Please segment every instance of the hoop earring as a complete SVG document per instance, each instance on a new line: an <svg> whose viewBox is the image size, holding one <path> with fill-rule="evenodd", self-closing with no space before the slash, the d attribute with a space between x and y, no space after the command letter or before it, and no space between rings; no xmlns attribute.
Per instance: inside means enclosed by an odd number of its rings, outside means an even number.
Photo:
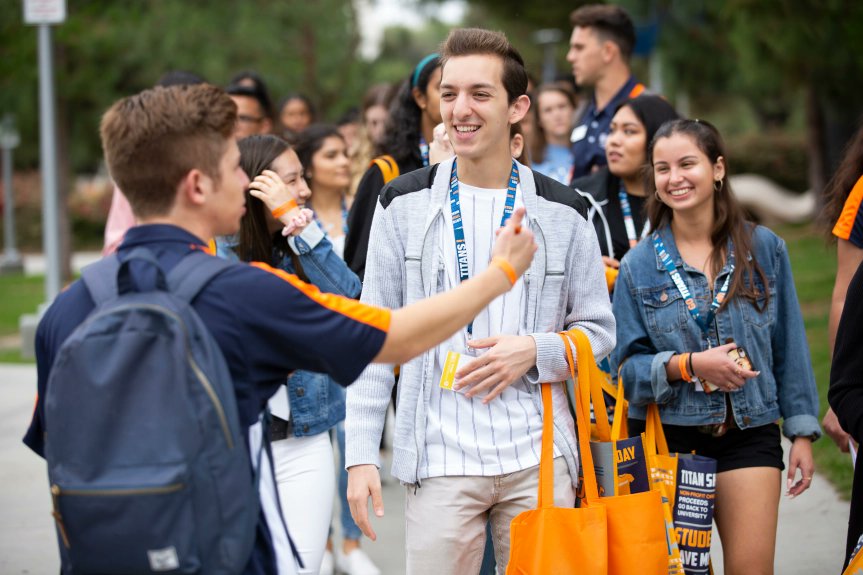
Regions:
<svg viewBox="0 0 863 575"><path fill-rule="evenodd" d="M724 184L724 180L715 180L714 183L713 187L715 192L719 192L723 190Z"/></svg>
<svg viewBox="0 0 863 575"><path fill-rule="evenodd" d="M661 198L657 190L656 189L654 193L656 201L660 202L658 203L663 203Z"/></svg>

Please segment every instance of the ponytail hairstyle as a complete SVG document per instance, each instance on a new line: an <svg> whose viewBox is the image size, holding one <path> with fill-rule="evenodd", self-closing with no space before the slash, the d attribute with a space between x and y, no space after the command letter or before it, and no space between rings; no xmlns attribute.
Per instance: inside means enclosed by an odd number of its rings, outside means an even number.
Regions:
<svg viewBox="0 0 863 575"><path fill-rule="evenodd" d="M400 85L391 105L385 137L377 153L391 155L401 167L407 162L422 166L422 159L419 149L420 138L422 134L422 127L421 120L423 112L417 104L413 95L413 88L417 88L422 94L427 94L431 77L436 70L441 67L439 55L431 54L419 62L408 78Z"/></svg>
<svg viewBox="0 0 863 575"><path fill-rule="evenodd" d="M734 296L738 295L748 300L756 309L764 310L769 302L768 279L757 261L752 246L752 238L756 225L747 220L745 213L730 187L727 159L722 139L717 129L711 123L700 120L677 119L664 123L657 131L648 147L647 210L651 228L655 230L670 224L673 217L673 210L657 198L653 162L653 151L658 140L680 134L691 139L713 165L722 157L726 162L724 178L714 185L713 205L714 221L710 236L713 247L710 256L711 274L716 277L726 262L728 241L732 241L735 252L735 269L728 293L720 308L724 309ZM762 284L758 287L753 279L756 274Z"/></svg>

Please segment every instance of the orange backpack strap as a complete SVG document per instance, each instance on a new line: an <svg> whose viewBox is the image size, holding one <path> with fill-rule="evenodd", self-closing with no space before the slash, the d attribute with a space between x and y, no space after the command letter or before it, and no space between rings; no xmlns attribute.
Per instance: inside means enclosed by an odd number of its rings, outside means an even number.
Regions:
<svg viewBox="0 0 863 575"><path fill-rule="evenodd" d="M372 160L371 164L375 164L381 170L385 184L389 182L400 175L399 166L391 155L384 155Z"/></svg>
<svg viewBox="0 0 863 575"><path fill-rule="evenodd" d="M633 99L637 97L643 93L646 89L644 85L640 83L637 83L630 92L627 99Z"/></svg>

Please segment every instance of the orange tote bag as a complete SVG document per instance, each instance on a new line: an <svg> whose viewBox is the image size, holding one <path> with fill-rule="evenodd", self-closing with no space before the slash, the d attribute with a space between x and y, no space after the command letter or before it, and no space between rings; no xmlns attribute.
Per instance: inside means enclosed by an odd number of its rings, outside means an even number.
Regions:
<svg viewBox="0 0 863 575"><path fill-rule="evenodd" d="M606 512L604 505L598 504L576 508L554 507L553 435L554 431L551 384L543 383L541 389L543 405L543 428L539 476L538 507L521 513L512 520L510 530L510 555L506 575L608 575L608 553L607 549ZM599 498L595 475L589 474L585 487L592 495L591 501L598 502Z"/></svg>
<svg viewBox="0 0 863 575"><path fill-rule="evenodd" d="M666 575L668 562L665 517L660 493L652 491L605 497L598 501L593 498L598 496L596 491L584 490L588 507L598 504L606 506L607 523L608 575ZM590 379L595 363L590 343L586 335L579 330L573 330L567 334L574 342L577 355L577 363L573 362L571 348L564 339L568 362L574 378L574 366L589 366L589 369L578 369L576 391L577 409L576 409L581 459L585 483L592 477L595 486L595 468L589 445L589 423Z"/></svg>

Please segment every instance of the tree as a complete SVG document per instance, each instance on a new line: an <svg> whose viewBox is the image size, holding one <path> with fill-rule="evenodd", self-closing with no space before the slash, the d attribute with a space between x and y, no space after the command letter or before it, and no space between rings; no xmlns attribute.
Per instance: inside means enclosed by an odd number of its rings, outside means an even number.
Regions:
<svg viewBox="0 0 863 575"><path fill-rule="evenodd" d="M167 69L192 70L214 83L223 84L237 71L253 68L263 75L276 96L292 91L306 92L325 113L345 108L360 97L366 66L355 59L360 34L352 0L287 1L275 3L264 0L182 0L149 0L127 3L104 0L68 0L68 21L55 27L56 75L59 117L68 129L70 162L74 170L93 170L99 162L98 124L100 115L115 100L153 85ZM38 164L38 128L36 50L36 28L23 25L20 2L0 2L0 110L17 114L23 142L16 158L21 166Z"/></svg>
<svg viewBox="0 0 863 575"><path fill-rule="evenodd" d="M275 3L264 0L142 0L138 2L117 2L110 0L67 0L67 21L53 28L54 40L61 197L67 197L71 173L96 171L102 160L98 131L101 114L117 99L152 86L163 73L172 69L192 70L215 84L224 84L237 71L254 68L265 77L275 97L290 91L303 91L317 102L324 114L346 108L359 99L366 66L354 60L360 35L352 0L287 0ZM36 167L39 160L36 27L24 26L20 2L0 2L0 114L12 112L17 118L23 142L15 157L18 167ZM68 254L69 242L66 219L60 218L64 233L64 252Z"/></svg>

